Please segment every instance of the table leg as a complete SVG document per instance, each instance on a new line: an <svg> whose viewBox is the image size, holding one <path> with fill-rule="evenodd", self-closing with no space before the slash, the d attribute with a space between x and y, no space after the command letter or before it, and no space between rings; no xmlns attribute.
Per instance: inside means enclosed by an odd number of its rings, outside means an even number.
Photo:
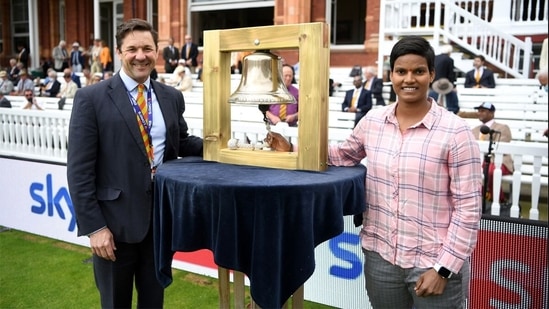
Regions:
<svg viewBox="0 0 549 309"><path fill-rule="evenodd" d="M304 285L302 285L296 290L292 296L292 309L302 309L304 306Z"/></svg>
<svg viewBox="0 0 549 309"><path fill-rule="evenodd" d="M225 268L221 267L218 266L219 298L219 308L222 309L230 309L230 289L229 270Z"/></svg>
<svg viewBox="0 0 549 309"><path fill-rule="evenodd" d="M233 283L234 295L234 299L235 309L245 309L245 291L244 276L243 272L233 271L233 277L234 281Z"/></svg>
<svg viewBox="0 0 549 309"><path fill-rule="evenodd" d="M218 266L219 288L219 309L230 309L230 273L229 269ZM234 299L235 309L245 309L245 289L244 274L241 272L233 271L233 275ZM290 299L292 304L291 309L302 309L304 305L304 287L302 284L294 293L283 305L283 309L289 308ZM250 309L262 309L251 299Z"/></svg>
<svg viewBox="0 0 549 309"><path fill-rule="evenodd" d="M290 307L289 305L291 300L292 307L290 308L295 309L302 309L304 305L304 287L302 284L294 293L284 304L282 308L283 309L289 309Z"/></svg>

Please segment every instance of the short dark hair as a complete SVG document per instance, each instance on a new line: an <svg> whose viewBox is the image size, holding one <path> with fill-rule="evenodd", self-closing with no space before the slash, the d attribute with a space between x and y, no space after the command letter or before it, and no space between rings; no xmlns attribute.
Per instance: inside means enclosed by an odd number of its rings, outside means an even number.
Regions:
<svg viewBox="0 0 549 309"><path fill-rule="evenodd" d="M485 62L485 57L482 55L475 55L474 58L478 58L479 59L483 62Z"/></svg>
<svg viewBox="0 0 549 309"><path fill-rule="evenodd" d="M153 28L151 24L144 20L135 18L134 19L130 19L124 22L117 27L116 39L117 43L117 48L120 49L123 43L123 39L125 38L128 33L135 31L147 31L151 32L154 42L156 48L158 48L158 32Z"/></svg>
<svg viewBox="0 0 549 309"><path fill-rule="evenodd" d="M434 50L428 41L422 37L418 36L407 36L400 39L393 47L390 56L390 68L393 72L395 60L404 55L410 54L414 54L423 57L427 62L429 71L432 72L434 71L434 63L435 55Z"/></svg>

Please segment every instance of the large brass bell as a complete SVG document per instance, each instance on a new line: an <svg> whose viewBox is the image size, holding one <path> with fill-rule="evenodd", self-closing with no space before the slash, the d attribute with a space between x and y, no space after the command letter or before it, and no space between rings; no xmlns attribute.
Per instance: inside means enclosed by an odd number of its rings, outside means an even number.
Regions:
<svg viewBox="0 0 549 309"><path fill-rule="evenodd" d="M242 67L242 77L239 85L237 89L228 99L229 103L242 104L264 105L285 104L291 104L296 103L295 98L288 91L283 81L282 72L282 63L279 57L267 51L257 51L244 57Z"/></svg>

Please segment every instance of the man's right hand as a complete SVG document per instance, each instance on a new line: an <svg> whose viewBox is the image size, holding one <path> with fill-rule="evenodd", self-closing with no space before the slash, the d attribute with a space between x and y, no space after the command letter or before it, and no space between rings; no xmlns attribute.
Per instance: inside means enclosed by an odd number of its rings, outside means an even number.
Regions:
<svg viewBox="0 0 549 309"><path fill-rule="evenodd" d="M92 251L92 253L106 260L115 261L116 259L114 252L116 249L114 242L113 234L111 232L107 227L103 229L98 231L90 235L90 244Z"/></svg>

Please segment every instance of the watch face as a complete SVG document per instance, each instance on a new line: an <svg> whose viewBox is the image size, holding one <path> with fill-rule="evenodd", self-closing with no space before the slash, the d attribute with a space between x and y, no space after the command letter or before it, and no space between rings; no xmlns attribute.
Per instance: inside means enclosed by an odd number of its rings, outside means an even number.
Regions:
<svg viewBox="0 0 549 309"><path fill-rule="evenodd" d="M450 271L444 267L441 267L438 272L439 274L440 275L445 278L450 278L451 274L451 271Z"/></svg>

